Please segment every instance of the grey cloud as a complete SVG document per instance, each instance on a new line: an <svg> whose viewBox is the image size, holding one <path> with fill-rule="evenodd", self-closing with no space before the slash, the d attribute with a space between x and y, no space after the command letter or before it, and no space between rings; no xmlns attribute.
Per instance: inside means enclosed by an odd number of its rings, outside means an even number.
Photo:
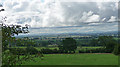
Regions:
<svg viewBox="0 0 120 67"><path fill-rule="evenodd" d="M3 6L4 6L8 15L9 20L8 21L12 22L12 21L17 24L28 24L32 26L30 27L55 27L70 26L79 26L81 27L71 28L69 27L69 29L67 28L57 29L59 28L52 30L54 29L43 29L38 32L42 31L40 32L49 32L53 31L54 33L59 32L68 32L72 31L77 32L83 31L83 32L87 31L87 30L91 32L98 31L107 30L112 29L113 30L117 29L113 27L112 22L111 24L107 23L106 22L112 17L110 16L115 16L117 19L118 13L117 14L118 10L116 7L115 2L58 2L53 2L46 0L43 2L41 2L37 0L32 1L28 0L27 1L23 0L21 1L23 2L17 2L16 0L12 0L14 1L13 5L12 2L10 0L6 0ZM86 29L83 29L83 27L86 27ZM114 21L113 24L115 23ZM104 26L106 27L103 27Z"/></svg>

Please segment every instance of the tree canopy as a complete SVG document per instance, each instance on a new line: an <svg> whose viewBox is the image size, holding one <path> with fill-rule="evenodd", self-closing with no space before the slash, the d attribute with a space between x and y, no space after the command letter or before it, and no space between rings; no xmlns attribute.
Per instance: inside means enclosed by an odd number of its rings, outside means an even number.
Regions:
<svg viewBox="0 0 120 67"><path fill-rule="evenodd" d="M114 46L118 43L117 42L112 36L101 36L98 38L98 42L99 44L104 46L108 52L112 52L114 50Z"/></svg>
<svg viewBox="0 0 120 67"><path fill-rule="evenodd" d="M75 40L72 38L66 38L66 39L62 41L63 47L64 50L67 51L75 51L75 50L77 47L76 40Z"/></svg>
<svg viewBox="0 0 120 67"><path fill-rule="evenodd" d="M20 25L11 25L1 24L2 36L2 45L3 51L7 49L8 43L14 41L15 39L16 38L12 36L17 35L21 33L28 33L29 31L28 30L28 26L27 25L24 27L23 27Z"/></svg>

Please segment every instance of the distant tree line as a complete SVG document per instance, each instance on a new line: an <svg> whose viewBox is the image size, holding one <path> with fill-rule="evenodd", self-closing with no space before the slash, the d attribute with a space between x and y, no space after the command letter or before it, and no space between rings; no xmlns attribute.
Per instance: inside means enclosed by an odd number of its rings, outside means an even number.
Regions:
<svg viewBox="0 0 120 67"><path fill-rule="evenodd" d="M93 45L100 44L102 47L103 45L103 48L89 49L83 50L79 50L79 53L114 53L116 55L120 54L120 47L118 41L116 40L111 36L100 36L98 37L100 38L91 40L91 44ZM76 47L77 49L77 44L75 39L71 38L66 38L66 39L62 41L62 45L57 46L59 47L59 50L55 49L56 50L48 49L42 49L42 52L46 54L47 54L51 53L49 54L54 53L75 53Z"/></svg>
<svg viewBox="0 0 120 67"><path fill-rule="evenodd" d="M117 55L118 53L119 55L119 49L118 40L116 40L111 36L100 36L97 38L93 39L86 41L88 40L84 41L84 40L82 41L86 43L89 42L89 45L87 46L94 46L92 47L97 46L102 46L103 48L92 49L80 50L79 49L79 53L113 53ZM77 42L79 41L72 38L65 38L65 39L61 41L56 41L59 42L58 48L60 49L47 49L49 48L45 49L45 48L41 50L41 53L49 54L56 53L75 53L75 51L79 43ZM54 41L50 41L50 39L47 43L47 41L37 41L39 40L35 41L34 40L32 41L28 39L29 40L19 40L18 38L18 44L16 45L22 46L20 45L25 46L29 47L27 46L37 47L43 47L41 46L47 47L49 43L50 44L54 44L56 42ZM17 41L16 42L17 44Z"/></svg>

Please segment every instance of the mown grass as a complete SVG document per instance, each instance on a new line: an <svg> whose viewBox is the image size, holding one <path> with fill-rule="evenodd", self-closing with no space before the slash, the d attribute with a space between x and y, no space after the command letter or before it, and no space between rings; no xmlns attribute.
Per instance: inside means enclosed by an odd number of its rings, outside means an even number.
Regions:
<svg viewBox="0 0 120 67"><path fill-rule="evenodd" d="M116 56L112 54L45 54L43 58L42 57L42 61L40 58L35 58L34 57L35 61L30 61L26 62L25 61L23 65L118 65L118 56Z"/></svg>

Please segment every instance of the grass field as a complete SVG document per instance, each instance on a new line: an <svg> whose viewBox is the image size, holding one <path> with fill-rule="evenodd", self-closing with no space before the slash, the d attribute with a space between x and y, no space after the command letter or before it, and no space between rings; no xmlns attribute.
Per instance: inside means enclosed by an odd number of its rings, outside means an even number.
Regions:
<svg viewBox="0 0 120 67"><path fill-rule="evenodd" d="M118 65L118 56L116 56L112 54L45 54L43 58L42 59L44 60L42 60L39 58L35 58L34 57L35 61L30 61L26 62L25 61L23 65Z"/></svg>

